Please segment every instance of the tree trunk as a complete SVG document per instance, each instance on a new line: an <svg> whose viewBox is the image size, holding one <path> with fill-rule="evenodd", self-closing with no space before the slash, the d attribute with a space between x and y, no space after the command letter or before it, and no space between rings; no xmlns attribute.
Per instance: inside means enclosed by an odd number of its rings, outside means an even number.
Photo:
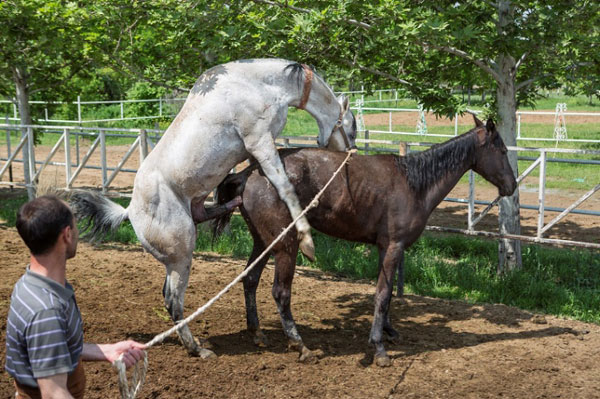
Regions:
<svg viewBox="0 0 600 399"><path fill-rule="evenodd" d="M513 57L506 55L501 55L498 59L498 65L504 80L498 82L497 91L498 123L497 128L506 146L516 146L516 99L515 80L513 76L515 61ZM518 188L512 196L502 198L499 204L499 216L500 234L520 234L520 217L519 192ZM501 239L499 245L499 257L498 274L522 267L521 250L521 244L520 240ZM516 177L518 177L517 153L509 150L508 155L510 165Z"/></svg>
<svg viewBox="0 0 600 399"><path fill-rule="evenodd" d="M24 125L31 125L32 122L30 110L28 85L27 78L27 74L25 70L19 67L15 67L13 70L13 77L16 89L16 95L21 124ZM35 188L30 178L30 165L29 161L30 153L29 149L34 147L32 142L31 145L23 146L22 152L23 156L24 177L27 188L28 196L30 200L35 198ZM27 128L22 128L21 131L22 132L21 137L26 136L28 133ZM32 152L31 154L32 158L34 155Z"/></svg>

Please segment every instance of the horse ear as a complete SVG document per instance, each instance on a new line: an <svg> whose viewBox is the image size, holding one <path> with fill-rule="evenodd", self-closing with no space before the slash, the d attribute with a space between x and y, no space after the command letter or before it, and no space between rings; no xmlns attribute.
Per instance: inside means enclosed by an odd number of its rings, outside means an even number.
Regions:
<svg viewBox="0 0 600 399"><path fill-rule="evenodd" d="M343 112L346 113L349 109L349 98L342 94L337 98L342 106Z"/></svg>
<svg viewBox="0 0 600 399"><path fill-rule="evenodd" d="M487 120L486 124L486 128L489 132L493 133L496 132L495 124L494 123L492 119L491 118Z"/></svg>
<svg viewBox="0 0 600 399"><path fill-rule="evenodd" d="M476 127L481 127L483 126L483 122L477 118L478 117L474 114L472 114L473 116L474 121L476 125Z"/></svg>

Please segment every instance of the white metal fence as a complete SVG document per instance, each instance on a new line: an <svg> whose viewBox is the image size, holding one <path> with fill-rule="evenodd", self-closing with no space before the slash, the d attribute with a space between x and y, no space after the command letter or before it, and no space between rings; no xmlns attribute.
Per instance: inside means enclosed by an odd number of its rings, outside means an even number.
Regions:
<svg viewBox="0 0 600 399"><path fill-rule="evenodd" d="M50 165L64 170L64 185L58 184L62 188L69 190L77 186L77 180L83 170L90 170L101 175L101 183L97 186L106 193L112 188L117 174L131 173L130 186L137 168L125 167L126 162L137 152L140 164L160 137L163 131L143 129L86 128L70 126L21 126L8 124L0 126L0 131L5 130L6 137L0 158L0 185L25 186L26 180L35 185L44 170ZM474 178L471 171L468 198L446 198L446 201L468 204L467 229L461 229L436 226L428 226L428 230L458 232L470 235L513 238L526 241L558 245L568 245L600 249L600 236L590 242L548 238L543 237L550 229L570 214L579 214L594 217L600 217L600 210L582 210L576 208L597 192L600 188L598 184L566 208L555 208L546 206L547 199L546 180L546 166L548 162L584 162L584 160L565 160L558 158L548 158L548 153L600 156L600 151L538 148L509 147L510 151L539 153L539 157L525 158L534 162L527 168L519 178L520 182L535 169L539 167L538 205L521 204L521 209L532 209L537 211L537 231L534 236L518 235L503 235L496 232L475 230L475 227L497 202L499 197L492 201L476 201ZM359 149L368 152L393 152L389 147L381 149L373 146L378 143L395 146L398 152L409 152L411 146L429 146L424 143L407 143L399 141L358 139ZM35 130L57 137L51 148L42 160L36 160L36 149L32 144ZM109 164L107 156L112 147L107 145L107 141L114 137L129 138L130 142L120 146L127 148L114 165ZM278 138L278 145L288 147L315 147L315 136L291 136ZM18 179L9 173L9 179L4 179L13 166L17 166L22 170ZM548 212L559 213L553 220L545 224L544 217ZM475 215L475 205L488 205L480 215ZM28 146L30 157L24 160L22 154L23 146ZM29 165L29 175L27 179L24 175L24 161ZM80 140L87 140L84 155L79 144ZM600 160L589 160L586 162L596 165L600 168ZM90 160L94 154L100 164L93 164ZM22 137L15 139L17 132L26 132Z"/></svg>

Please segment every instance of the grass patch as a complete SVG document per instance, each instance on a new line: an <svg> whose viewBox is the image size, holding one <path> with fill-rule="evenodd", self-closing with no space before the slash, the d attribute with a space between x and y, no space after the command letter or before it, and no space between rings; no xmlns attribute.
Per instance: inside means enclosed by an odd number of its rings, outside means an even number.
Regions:
<svg viewBox="0 0 600 399"><path fill-rule="evenodd" d="M407 292L441 298L462 300L472 303L501 303L532 311L546 313L600 324L600 252L576 249L560 249L529 245L523 247L523 268L501 277L496 275L497 259L497 242L452 235L425 233L405 254L405 279ZM297 263L348 277L376 280L378 272L378 250L369 245L338 240L314 231L316 262L310 262L302 254L298 254ZM252 239L241 216L233 216L229 230L214 242L208 228L200 226L196 247L196 251L212 251L246 260L252 251ZM26 201L26 195L15 195L3 200L0 205L0 216L5 226L14 227L15 215L19 206ZM105 240L129 244L138 243L130 223L127 222ZM126 207L128 199L116 199L122 205Z"/></svg>

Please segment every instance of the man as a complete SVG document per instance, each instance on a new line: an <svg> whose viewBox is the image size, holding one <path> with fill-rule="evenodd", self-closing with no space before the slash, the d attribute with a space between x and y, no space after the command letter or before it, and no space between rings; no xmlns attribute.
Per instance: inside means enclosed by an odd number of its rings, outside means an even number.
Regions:
<svg viewBox="0 0 600 399"><path fill-rule="evenodd" d="M134 364L143 357L144 345L131 340L110 344L88 344L83 342L82 320L75 298L72 286L66 281L66 261L75 256L78 242L78 232L73 214L66 203L54 196L43 196L24 204L18 212L16 226L21 237L30 250L30 263L25 273L14 286L6 329L6 371L15 378L16 395L17 399L54 398L83 398L85 386L85 375L81 361L102 360L112 362L121 356L128 367Z"/></svg>

